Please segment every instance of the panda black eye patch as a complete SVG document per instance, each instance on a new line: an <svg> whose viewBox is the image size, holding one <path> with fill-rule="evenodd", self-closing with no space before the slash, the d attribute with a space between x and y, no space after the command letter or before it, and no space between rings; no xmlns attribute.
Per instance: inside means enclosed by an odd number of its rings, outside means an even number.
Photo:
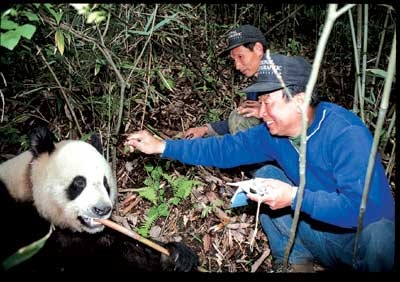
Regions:
<svg viewBox="0 0 400 282"><path fill-rule="evenodd" d="M86 178L82 176L75 176L71 184L69 186L66 192L67 192L67 196L69 200L73 200L77 197L79 196L86 186Z"/></svg>
<svg viewBox="0 0 400 282"><path fill-rule="evenodd" d="M103 181L104 186L106 189L109 196L110 194L110 189L106 176L104 176Z"/></svg>

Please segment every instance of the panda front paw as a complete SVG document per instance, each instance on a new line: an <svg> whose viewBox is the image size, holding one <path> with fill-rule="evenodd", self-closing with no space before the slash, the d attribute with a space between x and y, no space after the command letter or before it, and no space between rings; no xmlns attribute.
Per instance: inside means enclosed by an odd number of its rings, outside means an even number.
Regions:
<svg viewBox="0 0 400 282"><path fill-rule="evenodd" d="M182 243L176 242L171 242L164 245L164 247L168 249L170 253L170 256L165 256L167 255L162 254L161 261L162 267L164 271L173 271L184 272L195 271L198 265L198 257L196 253L187 246Z"/></svg>

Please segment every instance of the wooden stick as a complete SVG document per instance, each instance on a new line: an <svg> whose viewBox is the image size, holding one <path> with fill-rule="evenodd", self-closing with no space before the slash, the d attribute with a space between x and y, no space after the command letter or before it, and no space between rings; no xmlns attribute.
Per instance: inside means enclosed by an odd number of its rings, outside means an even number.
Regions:
<svg viewBox="0 0 400 282"><path fill-rule="evenodd" d="M152 248L168 256L170 256L170 254L168 250L152 241L141 236L133 231L126 228L122 226L107 219L94 219L98 222L104 225L120 232Z"/></svg>

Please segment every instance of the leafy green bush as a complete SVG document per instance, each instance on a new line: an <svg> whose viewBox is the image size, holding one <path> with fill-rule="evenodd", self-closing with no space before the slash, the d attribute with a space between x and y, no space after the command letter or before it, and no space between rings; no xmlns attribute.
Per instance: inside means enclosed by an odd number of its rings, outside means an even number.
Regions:
<svg viewBox="0 0 400 282"><path fill-rule="evenodd" d="M150 201L153 205L149 210L146 216L146 220L137 231L141 235L145 237L149 237L149 231L155 221L161 216L168 217L171 205L177 206L191 194L192 188L196 185L204 184L202 182L195 180L191 180L184 176L174 177L163 172L162 168L160 166L154 167L151 165L145 165L145 170L149 173L149 177L144 180L145 186L138 192L140 196ZM165 195L165 188L162 182L165 179L171 187L174 195L168 199Z"/></svg>

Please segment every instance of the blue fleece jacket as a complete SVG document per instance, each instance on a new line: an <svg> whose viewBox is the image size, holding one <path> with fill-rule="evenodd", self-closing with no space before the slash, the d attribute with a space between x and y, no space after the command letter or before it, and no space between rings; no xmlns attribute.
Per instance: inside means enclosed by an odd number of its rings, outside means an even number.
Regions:
<svg viewBox="0 0 400 282"><path fill-rule="evenodd" d="M316 109L314 119L307 132L306 181L301 210L317 220L337 226L356 229L357 227L361 200L369 157L373 139L369 130L355 114L337 105L325 102L321 102ZM263 123L238 134L188 140L167 140L162 157L178 160L186 164L212 166L222 168L226 168L272 160L276 161L295 185L299 186L299 153L288 138L273 136L269 133L268 128ZM378 155L375 161L368 199L364 217L364 226L383 217L394 221L394 202L381 160ZM297 197L293 202L292 210L295 206Z"/></svg>

